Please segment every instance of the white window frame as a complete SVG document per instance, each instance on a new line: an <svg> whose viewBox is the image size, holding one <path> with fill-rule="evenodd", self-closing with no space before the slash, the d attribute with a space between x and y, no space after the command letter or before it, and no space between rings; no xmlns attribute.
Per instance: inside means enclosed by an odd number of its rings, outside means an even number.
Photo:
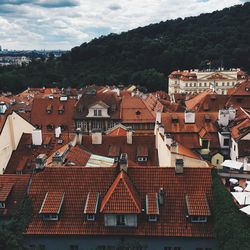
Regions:
<svg viewBox="0 0 250 250"><path fill-rule="evenodd" d="M147 157L137 157L138 162L147 162Z"/></svg>
<svg viewBox="0 0 250 250"><path fill-rule="evenodd" d="M126 224L126 216L123 214L119 214L121 215L116 215L116 225L119 226L126 226L127 222ZM118 221L121 222L123 223L118 223Z"/></svg>
<svg viewBox="0 0 250 250"><path fill-rule="evenodd" d="M58 219L58 214L43 214L43 220L48 221L57 221Z"/></svg>
<svg viewBox="0 0 250 250"><path fill-rule="evenodd" d="M90 221L95 221L95 215L93 214L87 214L87 220Z"/></svg>
<svg viewBox="0 0 250 250"><path fill-rule="evenodd" d="M207 217L205 216L192 216L191 218L191 222L194 223L206 223L207 221Z"/></svg>
<svg viewBox="0 0 250 250"><path fill-rule="evenodd" d="M148 217L148 221L151 222L156 222L157 220L157 215L149 215Z"/></svg>
<svg viewBox="0 0 250 250"><path fill-rule="evenodd" d="M6 207L5 202L0 202L0 208L5 208Z"/></svg>

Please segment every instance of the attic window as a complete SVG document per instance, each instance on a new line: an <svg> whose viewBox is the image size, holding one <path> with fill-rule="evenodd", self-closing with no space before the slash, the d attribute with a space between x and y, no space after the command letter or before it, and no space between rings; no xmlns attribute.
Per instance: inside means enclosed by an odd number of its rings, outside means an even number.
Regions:
<svg viewBox="0 0 250 250"><path fill-rule="evenodd" d="M6 184L1 184L0 187L0 208L5 208L6 204L6 202L12 190L13 186L13 184L11 183L4 183Z"/></svg>
<svg viewBox="0 0 250 250"><path fill-rule="evenodd" d="M64 107L64 105L60 105L58 109L58 114L63 114L65 110Z"/></svg>
<svg viewBox="0 0 250 250"><path fill-rule="evenodd" d="M211 121L211 117L209 115L205 115L205 121L207 122Z"/></svg>
<svg viewBox="0 0 250 250"><path fill-rule="evenodd" d="M157 217L159 214L159 203L158 194L156 193L150 193L146 194L146 213L148 216L148 221L152 222L157 221Z"/></svg>
<svg viewBox="0 0 250 250"><path fill-rule="evenodd" d="M52 103L51 105L50 103L47 107L46 112L49 114L51 114L53 109Z"/></svg>
<svg viewBox="0 0 250 250"><path fill-rule="evenodd" d="M95 219L95 214L96 216L99 200L99 193L91 192L89 192L87 196L87 197L84 209L84 214L86 214L86 219L89 221L94 221Z"/></svg>
<svg viewBox="0 0 250 250"><path fill-rule="evenodd" d="M52 130L54 129L54 125L52 124L48 124L47 126L47 130L51 131Z"/></svg>
<svg viewBox="0 0 250 250"><path fill-rule="evenodd" d="M62 131L65 131L67 128L67 126L63 124L61 124L60 127Z"/></svg>
<svg viewBox="0 0 250 250"><path fill-rule="evenodd" d="M135 115L136 114L138 116L142 113L140 111L136 111Z"/></svg>
<svg viewBox="0 0 250 250"><path fill-rule="evenodd" d="M178 123L178 116L176 115L172 115L172 123Z"/></svg>
<svg viewBox="0 0 250 250"><path fill-rule="evenodd" d="M58 220L61 209L64 199L64 193L62 192L47 192L46 194L40 210L39 213L43 215L43 220Z"/></svg>

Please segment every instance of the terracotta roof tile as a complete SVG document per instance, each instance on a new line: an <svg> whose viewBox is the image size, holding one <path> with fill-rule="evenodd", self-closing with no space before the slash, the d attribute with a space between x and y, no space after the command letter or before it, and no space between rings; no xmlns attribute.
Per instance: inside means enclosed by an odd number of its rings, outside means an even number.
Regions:
<svg viewBox="0 0 250 250"><path fill-rule="evenodd" d="M106 194L103 200L100 208L100 212L105 213L122 214L120 213L129 214L136 214L141 213L141 206L140 201L138 195L134 189L133 185L130 180L126 173L122 171L116 178Z"/></svg>
<svg viewBox="0 0 250 250"><path fill-rule="evenodd" d="M196 192L194 193L193 193L186 195L186 201L188 213L191 216L210 216L211 214L208 202L205 193L200 193Z"/></svg>
<svg viewBox="0 0 250 250"><path fill-rule="evenodd" d="M156 193L150 193L146 194L146 211L147 215L159 215L159 209L158 194Z"/></svg>
<svg viewBox="0 0 250 250"><path fill-rule="evenodd" d="M93 168L71 167L66 167L62 168L47 168L43 171L33 176L29 194L32 200L33 206L33 216L31 222L28 227L26 234L30 235L79 236L102 235L144 236L145 237L155 236L164 237L205 237L209 238L214 237L213 223L212 219L205 223L186 223L186 208L185 195L195 193L205 193L209 204L212 204L211 175L211 170L208 168L185 168L184 174L176 177L174 168L144 167L128 168L128 174L129 178L135 187L139 198L140 204L146 204L146 194L159 192L160 187L164 189L166 193L166 199L163 205L160 205L160 212L158 221L155 223L148 222L145 212L138 213L138 225L134 228L117 228L105 227L103 214L98 212L95 222L83 221L83 209L89 192L100 193L100 202L102 202L110 187L117 176L117 168ZM59 220L52 223L47 221L43 221L39 213L43 201L46 193L51 191L55 192L64 192L65 196Z"/></svg>
<svg viewBox="0 0 250 250"><path fill-rule="evenodd" d="M97 212L98 205L99 199L99 193L93 192L89 192L87 196L87 197L84 209L84 214L96 214Z"/></svg>
<svg viewBox="0 0 250 250"><path fill-rule="evenodd" d="M39 213L44 214L59 214L61 209L62 204L64 199L64 192L63 192L49 191L51 192L47 192L46 194L43 202Z"/></svg>
<svg viewBox="0 0 250 250"><path fill-rule="evenodd" d="M1 202L5 202L7 199L13 187L13 183L7 183L3 184L0 184L0 200Z"/></svg>

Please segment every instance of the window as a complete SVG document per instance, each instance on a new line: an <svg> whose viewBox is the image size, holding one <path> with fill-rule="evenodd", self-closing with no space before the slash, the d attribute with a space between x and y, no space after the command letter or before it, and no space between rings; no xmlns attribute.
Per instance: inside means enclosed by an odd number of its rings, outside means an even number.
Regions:
<svg viewBox="0 0 250 250"><path fill-rule="evenodd" d="M116 217L116 221L118 226L125 226L126 224L125 219L125 215L117 215Z"/></svg>
<svg viewBox="0 0 250 250"><path fill-rule="evenodd" d="M234 151L236 151L236 145L234 145Z"/></svg>
<svg viewBox="0 0 250 250"><path fill-rule="evenodd" d="M0 202L0 208L5 208L5 202Z"/></svg>
<svg viewBox="0 0 250 250"><path fill-rule="evenodd" d="M230 84L231 83L227 82L227 86L230 86Z"/></svg>
<svg viewBox="0 0 250 250"><path fill-rule="evenodd" d="M52 220L53 221L58 220L58 215L56 214L43 214L43 220Z"/></svg>
<svg viewBox="0 0 250 250"><path fill-rule="evenodd" d="M192 222L196 223L200 223L207 222L207 217L205 216L192 216L191 221Z"/></svg>
<svg viewBox="0 0 250 250"><path fill-rule="evenodd" d="M205 88L207 85L206 81L204 84Z"/></svg>
<svg viewBox="0 0 250 250"><path fill-rule="evenodd" d="M102 116L102 110L98 110L98 116Z"/></svg>
<svg viewBox="0 0 250 250"><path fill-rule="evenodd" d="M188 83L186 81L185 86L188 87Z"/></svg>
<svg viewBox="0 0 250 250"><path fill-rule="evenodd" d="M146 162L147 161L147 157L139 157L137 158L138 162Z"/></svg>
<svg viewBox="0 0 250 250"><path fill-rule="evenodd" d="M192 87L192 83L190 83L190 87Z"/></svg>
<svg viewBox="0 0 250 250"><path fill-rule="evenodd" d="M216 162L217 166L219 163L219 159L217 159Z"/></svg>
<svg viewBox="0 0 250 250"><path fill-rule="evenodd" d="M177 250L181 250L181 247L175 247L172 249Z"/></svg>
<svg viewBox="0 0 250 250"><path fill-rule="evenodd" d="M148 220L148 221L153 222L157 221L157 215L149 215Z"/></svg>
<svg viewBox="0 0 250 250"><path fill-rule="evenodd" d="M196 250L203 250L203 248L196 248Z"/></svg>
<svg viewBox="0 0 250 250"><path fill-rule="evenodd" d="M196 83L194 83L194 87L196 87Z"/></svg>
<svg viewBox="0 0 250 250"><path fill-rule="evenodd" d="M224 84L226 83L222 82L222 86L224 86Z"/></svg>
<svg viewBox="0 0 250 250"><path fill-rule="evenodd" d="M229 146L229 139L227 138L225 139L224 140L224 146Z"/></svg>
<svg viewBox="0 0 250 250"><path fill-rule="evenodd" d="M97 116L97 110L94 110L94 116Z"/></svg>
<svg viewBox="0 0 250 250"><path fill-rule="evenodd" d="M78 245L70 245L70 248L68 249L73 250L78 250L79 249Z"/></svg>
<svg viewBox="0 0 250 250"><path fill-rule="evenodd" d="M202 140L202 148L203 148L207 149L209 144L209 141L207 140Z"/></svg>
<svg viewBox="0 0 250 250"><path fill-rule="evenodd" d="M95 219L95 215L93 214L88 214L87 216L87 220L90 221L94 221Z"/></svg>
<svg viewBox="0 0 250 250"><path fill-rule="evenodd" d="M172 250L172 247L166 246L168 247L164 247L164 250Z"/></svg>
<svg viewBox="0 0 250 250"><path fill-rule="evenodd" d="M200 88L202 85L202 83L199 83Z"/></svg>

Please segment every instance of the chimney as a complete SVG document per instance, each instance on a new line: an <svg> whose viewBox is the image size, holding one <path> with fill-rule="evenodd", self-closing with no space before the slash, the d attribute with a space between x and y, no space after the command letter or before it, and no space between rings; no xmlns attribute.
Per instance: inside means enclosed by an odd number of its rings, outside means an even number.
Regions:
<svg viewBox="0 0 250 250"><path fill-rule="evenodd" d="M47 160L47 156L44 154L39 154L35 160L36 169L43 169L45 166L45 164Z"/></svg>
<svg viewBox="0 0 250 250"><path fill-rule="evenodd" d="M229 118L230 114L229 116L229 111L225 109L221 109L223 110L219 110L218 117L218 124L225 127L228 126L229 122Z"/></svg>
<svg viewBox="0 0 250 250"><path fill-rule="evenodd" d="M42 145L42 131L39 129L34 129L32 132L32 144L38 146Z"/></svg>
<svg viewBox="0 0 250 250"><path fill-rule="evenodd" d="M183 174L184 163L183 159L179 159L181 158L177 159L176 158L175 167L175 173L178 174Z"/></svg>
<svg viewBox="0 0 250 250"><path fill-rule="evenodd" d="M159 122L157 123L161 123L161 111L157 111L156 114L156 123Z"/></svg>
<svg viewBox="0 0 250 250"><path fill-rule="evenodd" d="M132 128L128 128L127 133L127 144L132 144L133 140L133 132Z"/></svg>
<svg viewBox="0 0 250 250"><path fill-rule="evenodd" d="M165 143L169 146L171 146L173 142L173 140L171 134L167 133L165 133L165 138L164 136Z"/></svg>
<svg viewBox="0 0 250 250"><path fill-rule="evenodd" d="M195 112L187 110L185 110L184 115L185 123L195 123Z"/></svg>
<svg viewBox="0 0 250 250"><path fill-rule="evenodd" d="M76 143L77 145L81 145L82 143L82 136L83 136L81 132L81 130L82 129L78 128L76 130Z"/></svg>
<svg viewBox="0 0 250 250"><path fill-rule="evenodd" d="M231 121L235 119L236 114L236 110L231 106L230 105L228 112L229 110L229 120Z"/></svg>
<svg viewBox="0 0 250 250"><path fill-rule="evenodd" d="M92 144L94 145L98 145L102 144L102 134L101 130L92 130Z"/></svg>
<svg viewBox="0 0 250 250"><path fill-rule="evenodd" d="M55 137L58 138L60 137L61 133L61 127L60 126L56 128L55 131Z"/></svg>
<svg viewBox="0 0 250 250"><path fill-rule="evenodd" d="M162 186L159 190L159 204L162 205L164 204L165 192Z"/></svg>
<svg viewBox="0 0 250 250"><path fill-rule="evenodd" d="M165 132L165 129L163 125L159 125L159 133L164 136Z"/></svg>
<svg viewBox="0 0 250 250"><path fill-rule="evenodd" d="M174 140L173 139L171 146L171 152L174 153L178 153L178 142L177 142Z"/></svg>
<svg viewBox="0 0 250 250"><path fill-rule="evenodd" d="M127 153L122 153L120 157L119 163L120 169L121 172L122 170L126 172L127 172L128 166L128 157Z"/></svg>

